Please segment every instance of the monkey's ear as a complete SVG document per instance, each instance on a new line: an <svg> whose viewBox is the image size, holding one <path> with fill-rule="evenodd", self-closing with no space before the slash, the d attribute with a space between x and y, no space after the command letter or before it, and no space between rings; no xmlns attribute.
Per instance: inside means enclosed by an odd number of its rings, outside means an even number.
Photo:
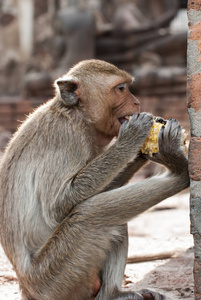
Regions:
<svg viewBox="0 0 201 300"><path fill-rule="evenodd" d="M73 106L78 104L79 102L79 98L80 92L78 88L78 81L75 80L71 78L63 78L65 79L60 79L56 80L55 84L57 87L59 91L61 98L65 105L69 106Z"/></svg>

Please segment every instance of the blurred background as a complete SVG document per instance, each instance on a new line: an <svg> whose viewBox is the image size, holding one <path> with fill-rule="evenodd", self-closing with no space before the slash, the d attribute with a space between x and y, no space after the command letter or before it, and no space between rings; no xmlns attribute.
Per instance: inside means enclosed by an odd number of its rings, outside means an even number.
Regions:
<svg viewBox="0 0 201 300"><path fill-rule="evenodd" d="M141 111L147 111L164 118L177 118L185 129L189 132L189 124L186 106L186 59L187 37L187 17L186 13L187 1L180 0L42 0L0 0L0 150L2 151L11 135L20 123L33 108L54 96L53 82L57 77L66 73L71 66L82 59L95 58L106 60L131 73L136 78L131 90L141 102Z"/></svg>

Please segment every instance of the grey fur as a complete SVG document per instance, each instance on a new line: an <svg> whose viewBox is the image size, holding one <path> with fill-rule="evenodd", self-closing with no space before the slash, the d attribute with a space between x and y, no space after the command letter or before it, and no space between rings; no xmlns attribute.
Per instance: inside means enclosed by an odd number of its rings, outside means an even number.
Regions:
<svg viewBox="0 0 201 300"><path fill-rule="evenodd" d="M94 121L83 105L82 91L79 95L81 104L68 108L58 94L51 100L39 108L31 115L27 119L15 134L9 145L1 162L0 169L0 237L2 245L17 274L22 294L23 300L75 300L146 299L146 295L142 297L139 293L130 292L125 294L120 291L127 255L127 234L126 223L131 219L166 198L180 191L189 185L188 169L188 162L179 147L180 141L181 129L176 121L169 121L165 129L161 131L159 139L160 152L151 159L169 167L169 173L165 176L157 177L141 182L122 187L138 169L145 164L147 158L139 154L139 150L151 127L153 120L153 116L147 113L136 114L121 126L117 141L105 151L97 145L96 133ZM115 74L101 71L102 75L112 79L118 76L124 78L125 74L114 67ZM95 299L92 295L93 288L96 283L96 277L101 279L101 288ZM79 66L75 68L78 81L80 86L85 79L82 73L83 62L80 66L82 78L78 74ZM99 73L102 65L104 70L110 64L91 61L96 65ZM158 300L166 299L158 294L153 294L153 299ZM98 101L98 93L95 100ZM72 69L69 73L74 74Z"/></svg>

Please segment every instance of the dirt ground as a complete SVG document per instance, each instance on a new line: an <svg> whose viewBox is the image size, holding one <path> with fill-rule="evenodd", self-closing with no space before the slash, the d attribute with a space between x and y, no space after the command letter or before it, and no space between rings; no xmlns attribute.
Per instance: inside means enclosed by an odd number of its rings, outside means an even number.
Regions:
<svg viewBox="0 0 201 300"><path fill-rule="evenodd" d="M127 290L139 290L143 288L148 288L166 294L167 300L188 299L194 299L193 294L193 239L190 233L189 208L189 194L188 190L179 194L164 201L152 209L141 215L129 223L129 260L136 258L143 262L128 263L125 272L125 281L124 288ZM0 300L19 300L20 298L16 276L10 264L4 254L2 248L0 248ZM149 261L143 261L157 255L161 259Z"/></svg>
<svg viewBox="0 0 201 300"><path fill-rule="evenodd" d="M193 300L193 262L194 258L193 247L193 238L190 232L189 207L189 194L187 189L186 191L172 197L164 201L149 211L141 215L137 218L129 223L129 234L130 240L129 253L129 257L143 257L156 255L170 257L163 259L131 264L127 264L126 270L127 280L129 283L125 286L132 290L139 290L143 288L148 288L165 294L168 300L186 299Z"/></svg>

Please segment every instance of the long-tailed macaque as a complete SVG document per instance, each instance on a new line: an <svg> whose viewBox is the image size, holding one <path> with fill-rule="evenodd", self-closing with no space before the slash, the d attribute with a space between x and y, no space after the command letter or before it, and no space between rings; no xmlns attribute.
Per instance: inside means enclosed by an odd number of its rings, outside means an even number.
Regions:
<svg viewBox="0 0 201 300"><path fill-rule="evenodd" d="M147 162L147 157L140 150L153 122L153 116L148 113L139 113L139 103L128 89L133 79L129 74L106 62L97 60L86 60L77 64L65 75L55 82L56 90L55 97L35 110L20 127L9 144L2 159L0 168L0 239L5 252L13 266L18 278L23 300L87 300L91 299L102 300L150 299L161 300L166 298L158 293L147 290L136 292L121 292L121 287L127 255L127 222L134 217L166 198L189 186L188 162L180 148L181 129L176 120L170 120L159 132L159 152L151 158L170 169L167 175L148 179L124 186L135 172ZM114 137L117 137L116 142L109 144Z"/></svg>

